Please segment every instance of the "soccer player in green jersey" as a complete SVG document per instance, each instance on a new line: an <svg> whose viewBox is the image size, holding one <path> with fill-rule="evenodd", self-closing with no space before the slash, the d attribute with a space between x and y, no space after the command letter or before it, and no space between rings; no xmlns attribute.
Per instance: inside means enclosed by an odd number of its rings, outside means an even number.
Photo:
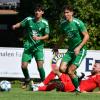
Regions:
<svg viewBox="0 0 100 100"><path fill-rule="evenodd" d="M44 42L47 38L48 40L49 34L49 26L47 20L45 20L42 16L44 13L44 9L42 5L37 5L34 11L35 12L35 16L30 16L26 18L20 22L19 22L12 26L13 30L14 30L21 27L25 28L26 32L26 35L24 39L25 40L24 43L24 51L22 57L22 63L21 65L22 71L25 77L25 86L23 86L23 88L26 87L27 83L28 84L30 80L30 78L27 67L29 62L31 62L31 61L34 55L35 61L36 59L37 66L40 76L41 80L43 81L45 77L45 72L43 67L44 53L43 55Z"/></svg>
<svg viewBox="0 0 100 100"><path fill-rule="evenodd" d="M61 24L60 29L62 34L63 34L58 43L59 43L58 46L61 45L61 41L64 40L64 39L67 35L68 40L68 44L69 46L68 50L62 59L59 69L62 72L66 72L66 69L71 78L74 85L75 85L76 89L77 92L77 90L79 85L77 76L76 76L75 72L76 70L80 65L82 61L86 54L86 49L85 45L89 38L89 36L86 28L84 24L81 20L78 19L73 17L73 10L71 6L65 5L63 11L64 14L64 18L61 22Z"/></svg>

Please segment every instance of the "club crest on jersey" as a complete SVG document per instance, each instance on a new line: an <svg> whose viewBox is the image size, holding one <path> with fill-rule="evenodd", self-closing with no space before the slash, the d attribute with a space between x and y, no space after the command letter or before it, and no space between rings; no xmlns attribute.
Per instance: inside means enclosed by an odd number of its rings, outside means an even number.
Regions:
<svg viewBox="0 0 100 100"><path fill-rule="evenodd" d="M38 34L39 33L35 30L32 30L32 34L33 36L37 36Z"/></svg>

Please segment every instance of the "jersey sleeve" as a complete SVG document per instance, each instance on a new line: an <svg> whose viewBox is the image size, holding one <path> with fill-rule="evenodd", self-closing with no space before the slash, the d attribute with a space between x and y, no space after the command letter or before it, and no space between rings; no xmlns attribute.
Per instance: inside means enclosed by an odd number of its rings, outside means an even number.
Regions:
<svg viewBox="0 0 100 100"><path fill-rule="evenodd" d="M79 30L82 32L87 32L87 31L86 27L82 21L80 21L79 24Z"/></svg>
<svg viewBox="0 0 100 100"><path fill-rule="evenodd" d="M28 17L26 18L25 19L21 21L21 26L24 27L26 26L28 19Z"/></svg>
<svg viewBox="0 0 100 100"><path fill-rule="evenodd" d="M50 30L48 22L46 22L45 25L45 34L49 34L50 32Z"/></svg>

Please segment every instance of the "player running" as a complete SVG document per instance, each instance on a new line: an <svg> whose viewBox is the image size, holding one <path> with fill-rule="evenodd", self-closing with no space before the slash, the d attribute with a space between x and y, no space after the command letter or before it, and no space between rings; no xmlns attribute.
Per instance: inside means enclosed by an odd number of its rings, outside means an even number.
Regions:
<svg viewBox="0 0 100 100"><path fill-rule="evenodd" d="M75 73L76 70L80 65L86 55L86 47L85 45L89 38L89 36L86 28L84 24L81 20L78 19L73 17L73 10L71 6L67 5L65 5L63 11L64 15L64 19L61 22L60 30L61 30L62 37L59 38L61 39L57 42L58 44L59 45L55 47L59 47L65 38L67 37L68 41L68 45L69 45L68 51L67 51L62 59L59 69L62 73L65 73L66 71L66 69L68 73L71 78L74 85L76 89L76 91L79 91L78 88L79 85L78 78ZM56 52L57 48L56 50L54 48L55 53Z"/></svg>
<svg viewBox="0 0 100 100"><path fill-rule="evenodd" d="M29 73L27 68L28 64L29 63L30 63L34 55L35 61L36 59L37 66L40 76L41 80L43 81L45 77L45 72L43 66L44 55L43 51L44 45L44 40L48 39L49 35L49 26L47 20L45 20L42 16L44 13L44 9L42 5L37 5L34 11L35 12L35 16L30 16L26 18L20 22L12 26L13 30L17 29L18 28L23 27L26 31L26 35L24 39L24 51L22 57L22 63L21 65L22 71L24 75L25 79L25 83L24 83L22 88L26 88L27 84L29 83L30 79Z"/></svg>

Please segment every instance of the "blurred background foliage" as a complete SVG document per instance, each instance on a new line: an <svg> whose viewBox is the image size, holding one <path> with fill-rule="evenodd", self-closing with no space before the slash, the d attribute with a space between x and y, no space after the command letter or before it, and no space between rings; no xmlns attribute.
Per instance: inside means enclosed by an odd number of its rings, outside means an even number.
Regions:
<svg viewBox="0 0 100 100"><path fill-rule="evenodd" d="M44 17L49 21L51 33L50 31L50 37L48 42L46 42L45 47L48 48L52 48L53 46L61 36L61 33L59 33L59 25L60 21L63 16L62 15L62 7L66 4L71 4L73 6L74 10L74 15L75 17L80 19L85 23L89 33L90 37L89 42L88 40L87 46L89 50L100 50L100 0L76 0L78 1L74 0L20 0L21 3L19 11L19 20L21 20L26 17L33 14L34 16L34 9L35 5L40 3L44 5L45 9L45 13ZM60 48L67 48L67 39L66 39L63 44L62 44Z"/></svg>

